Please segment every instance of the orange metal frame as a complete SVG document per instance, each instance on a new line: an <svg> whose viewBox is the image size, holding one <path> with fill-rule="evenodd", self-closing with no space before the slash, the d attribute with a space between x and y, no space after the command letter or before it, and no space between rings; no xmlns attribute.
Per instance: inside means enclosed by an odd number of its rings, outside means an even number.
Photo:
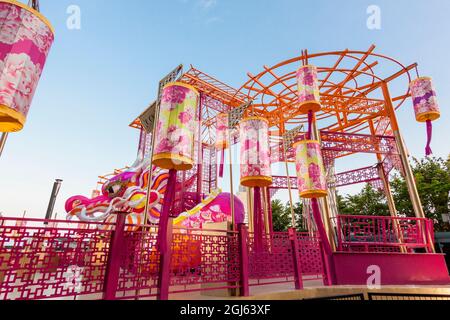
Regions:
<svg viewBox="0 0 450 320"><path fill-rule="evenodd" d="M221 105L220 107L204 104L202 112L202 137L204 145L214 143L215 116L224 109L228 111L250 101L253 103L248 113L268 119L271 127L271 142L275 145L280 145L283 133L299 125L308 123L307 116L299 113L297 106L297 90L296 71L301 65L312 64L318 67L320 86L322 110L316 114L317 124L320 130L348 133L362 133L371 134L375 131L379 131L383 134L390 129L389 110L383 95L383 84L387 84L390 89L399 87L408 89L399 93L390 92L395 109L399 109L410 95L409 84L412 79L411 71L418 72L416 63L406 66L394 59L376 52L374 44L367 51L345 50L310 54L305 50L297 57L283 61L271 67L264 66L262 71L256 75L248 74L249 80L237 90L192 66L181 76L180 81L196 87L201 94ZM137 129L143 129L138 118L129 125ZM101 181L105 181L105 177L100 177Z"/></svg>

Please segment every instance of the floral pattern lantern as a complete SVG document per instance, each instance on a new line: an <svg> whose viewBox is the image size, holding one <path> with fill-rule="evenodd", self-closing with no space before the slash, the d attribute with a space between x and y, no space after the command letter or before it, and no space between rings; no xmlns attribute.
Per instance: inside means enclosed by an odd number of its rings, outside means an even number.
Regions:
<svg viewBox="0 0 450 320"><path fill-rule="evenodd" d="M298 189L302 198L319 198L327 196L327 190L326 175L324 167L320 144L319 141L311 140L298 141L294 146L296 157L296 169L298 181Z"/></svg>
<svg viewBox="0 0 450 320"><path fill-rule="evenodd" d="M430 145L431 145L432 129L432 122L440 118L440 112L435 90L431 78L427 77L420 77L411 82L410 87L417 122L426 122L427 126L427 136L428 138L426 150L426 156L430 155L432 152Z"/></svg>
<svg viewBox="0 0 450 320"><path fill-rule="evenodd" d="M184 171L192 169L194 162L195 140L195 136L197 129L196 118L199 101L199 92L193 87L183 83L176 82L167 85L163 90L160 107L159 120L157 124L155 146L155 151L153 157L153 164L161 168L171 170L171 169Z"/></svg>
<svg viewBox="0 0 450 320"><path fill-rule="evenodd" d="M269 135L269 124L267 119L259 117L250 117L242 120L240 126L241 158L241 185L247 187L266 187L272 185L271 163L270 158Z"/></svg>
<svg viewBox="0 0 450 320"><path fill-rule="evenodd" d="M23 129L35 91L42 73L49 51L54 40L54 31L48 20L37 11L17 1L7 0L0 0L0 124L0 132L16 132Z"/></svg>
<svg viewBox="0 0 450 320"><path fill-rule="evenodd" d="M220 150L227 149L228 147L228 139L227 135L228 125L229 118L227 113L222 113L217 115L216 120L216 148Z"/></svg>
<svg viewBox="0 0 450 320"><path fill-rule="evenodd" d="M321 110L320 97L320 93L318 81L318 76L317 67L310 65L305 65L300 68L297 72L298 90L298 95L299 109L301 113L306 114L312 112L317 112Z"/></svg>

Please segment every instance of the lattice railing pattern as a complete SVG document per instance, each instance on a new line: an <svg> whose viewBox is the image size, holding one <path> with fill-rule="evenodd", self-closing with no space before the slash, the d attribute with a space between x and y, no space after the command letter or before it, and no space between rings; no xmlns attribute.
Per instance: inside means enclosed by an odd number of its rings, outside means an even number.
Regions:
<svg viewBox="0 0 450 320"><path fill-rule="evenodd" d="M297 237L299 244L300 258L301 262L302 274L305 275L313 275L325 278L325 270L323 262L322 253L320 242L320 239L318 235L311 235L308 233L297 233Z"/></svg>
<svg viewBox="0 0 450 320"><path fill-rule="evenodd" d="M361 183L366 183L374 181L380 179L377 167L372 166L363 168L340 173L335 176L335 183L334 187L339 187L351 185Z"/></svg>
<svg viewBox="0 0 450 320"><path fill-rule="evenodd" d="M294 277L293 253L288 233L274 233L270 235L263 235L263 240L258 246L253 233L250 233L248 241L249 255L249 275L251 280L256 279L260 280L265 279L276 279L283 278L287 281L292 281L291 277Z"/></svg>
<svg viewBox="0 0 450 320"><path fill-rule="evenodd" d="M335 132L321 131L322 149L337 152L348 152L357 153L357 152L366 153L397 154L397 150L393 147L392 140L395 144L395 138L390 136L376 136L361 134L354 134Z"/></svg>
<svg viewBox="0 0 450 320"><path fill-rule="evenodd" d="M157 291L159 264L160 260L160 256L159 252L156 248L158 228L153 226L147 226L146 232L139 231L135 232L128 232L124 234L125 241L121 255L121 269L119 275L119 279L117 293L117 299L134 298L137 294L140 298L155 296Z"/></svg>
<svg viewBox="0 0 450 320"><path fill-rule="evenodd" d="M172 247L173 251L172 257L171 280L172 292L189 290L186 286L199 285L206 285L216 284L213 288L236 288L240 278L240 262L238 232L231 232L215 230L207 230L183 229L181 230L174 230Z"/></svg>
<svg viewBox="0 0 450 320"><path fill-rule="evenodd" d="M100 293L103 291L103 283L111 235L111 231L98 229L98 224L91 224L79 229L79 223L68 223L62 222L53 227L46 227L41 220L34 220L19 224L14 220L3 219L3 225L0 229L0 300L33 300L53 298L60 298Z"/></svg>
<svg viewBox="0 0 450 320"><path fill-rule="evenodd" d="M338 232L338 242L340 251L357 251L374 252L399 251L402 247L409 251L420 248L428 250L431 252L434 238L432 221L428 219L414 218L400 218L386 217L364 216L338 216L337 220Z"/></svg>

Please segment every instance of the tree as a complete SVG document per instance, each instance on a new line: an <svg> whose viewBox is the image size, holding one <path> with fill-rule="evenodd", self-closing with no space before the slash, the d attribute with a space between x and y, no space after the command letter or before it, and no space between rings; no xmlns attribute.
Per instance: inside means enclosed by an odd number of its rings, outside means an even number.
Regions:
<svg viewBox="0 0 450 320"><path fill-rule="evenodd" d="M389 209L386 200L384 193L373 188L371 184L367 184L360 193L355 195L348 195L345 200L341 197L338 201L340 209L340 213L344 214L365 215L386 216L390 215Z"/></svg>
<svg viewBox="0 0 450 320"><path fill-rule="evenodd" d="M418 191L426 217L434 220L436 231L449 231L450 227L442 221L442 214L449 213L450 172L450 156L446 161L441 158L427 158L420 160L415 159L412 168ZM401 176L396 175L391 183L394 199L399 213L409 216L415 216L405 180Z"/></svg>
<svg viewBox="0 0 450 320"><path fill-rule="evenodd" d="M291 217L289 211L285 209L287 208L282 204L281 200L276 199L272 201L272 210L273 224L273 228L275 232L282 232L287 231L291 224Z"/></svg>
<svg viewBox="0 0 450 320"><path fill-rule="evenodd" d="M280 200L273 200L272 203L273 227L275 232L283 232L288 230L292 225L292 217L290 208L290 204L283 205ZM294 213L296 221L296 229L300 232L305 231L302 226L303 212L303 206L301 202L294 204Z"/></svg>

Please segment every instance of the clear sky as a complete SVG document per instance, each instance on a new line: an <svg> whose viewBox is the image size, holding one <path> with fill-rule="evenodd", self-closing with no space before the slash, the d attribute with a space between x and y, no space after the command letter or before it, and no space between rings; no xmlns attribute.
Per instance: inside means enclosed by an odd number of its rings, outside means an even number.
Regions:
<svg viewBox="0 0 450 320"><path fill-rule="evenodd" d="M75 194L89 195L96 185L97 176L132 163L135 159L138 139L136 130L128 128L128 124L154 99L158 80L179 63L191 64L236 88L246 80L246 72L259 73L264 65L270 65L298 55L305 47L311 52L351 49L366 50L372 43L377 45L377 52L392 56L407 65L417 61L422 74L433 76L442 109L442 119L436 123L433 147L435 155L446 157L450 149L449 127L450 83L449 35L450 31L450 1L446 0L371 0L317 0L313 1L293 0L169 0L165 1L147 0L41 0L41 10L52 22L56 30L56 40L49 57L24 130L10 136L4 154L0 160L0 212L7 216L18 216L26 209L30 217L44 217L54 179L61 178L64 182L55 208L61 219L64 215L63 205L66 199ZM425 142L425 127L415 122L410 100L397 114L411 154L417 157L423 157ZM366 25L368 5L380 6L382 22L381 30L369 30ZM81 30L69 30L66 25L67 9L71 5L77 5L81 10Z"/></svg>

